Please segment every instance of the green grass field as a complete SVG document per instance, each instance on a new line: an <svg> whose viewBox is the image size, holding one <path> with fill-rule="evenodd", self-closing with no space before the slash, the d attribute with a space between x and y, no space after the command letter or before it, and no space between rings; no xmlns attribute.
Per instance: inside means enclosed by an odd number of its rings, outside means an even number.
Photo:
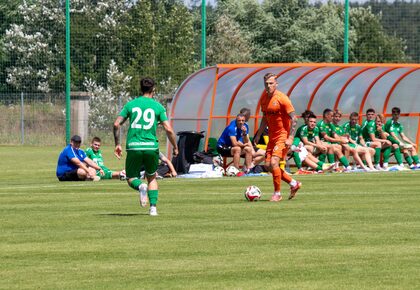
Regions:
<svg viewBox="0 0 420 290"><path fill-rule="evenodd" d="M146 209L139 208L137 194L122 181L59 183L55 177L56 160L61 148L53 147L4 147L0 148L0 289L420 289L420 172L335 174L312 176L300 176L303 186L296 199L275 204L268 202L272 188L271 177L253 177L210 179L170 179L160 181L159 217L148 217ZM262 201L254 203L246 202L242 194L245 187L251 184L259 186L264 193ZM121 169L124 162L114 159L108 147L105 151L105 161L110 168ZM288 188L283 183L283 192Z"/></svg>

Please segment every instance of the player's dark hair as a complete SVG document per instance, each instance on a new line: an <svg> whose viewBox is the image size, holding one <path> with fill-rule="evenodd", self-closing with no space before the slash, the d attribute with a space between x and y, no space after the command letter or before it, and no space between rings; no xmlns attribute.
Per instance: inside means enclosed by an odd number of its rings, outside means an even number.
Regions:
<svg viewBox="0 0 420 290"><path fill-rule="evenodd" d="M91 142L93 143L94 142L101 142L101 139L100 138L95 136L96 137L93 137Z"/></svg>
<svg viewBox="0 0 420 290"><path fill-rule="evenodd" d="M307 117L308 119L315 118L316 119L317 118L315 114L313 113L309 114Z"/></svg>
<svg viewBox="0 0 420 290"><path fill-rule="evenodd" d="M239 113L246 115L244 114L250 114L251 112L252 111L248 108L245 107L241 109Z"/></svg>
<svg viewBox="0 0 420 290"><path fill-rule="evenodd" d="M331 109L327 108L323 111L323 117L324 117L331 112L333 112Z"/></svg>
<svg viewBox="0 0 420 290"><path fill-rule="evenodd" d="M153 90L155 86L155 81L151 78L147 77L140 80L140 86L142 94L151 93Z"/></svg>
<svg viewBox="0 0 420 290"><path fill-rule="evenodd" d="M393 112L400 114L401 111L399 107L393 107L392 109L392 113L395 113Z"/></svg>
<svg viewBox="0 0 420 290"><path fill-rule="evenodd" d="M313 111L309 110L305 110L301 115L302 118L305 118L311 115L314 115Z"/></svg>
<svg viewBox="0 0 420 290"><path fill-rule="evenodd" d="M352 112L349 117L351 118L354 117L359 117L359 114L356 112Z"/></svg>
<svg viewBox="0 0 420 290"><path fill-rule="evenodd" d="M245 119L245 115L242 113L239 113L239 115L238 113L236 117L238 118L239 117L244 117Z"/></svg>
<svg viewBox="0 0 420 290"><path fill-rule="evenodd" d="M272 73L268 73L264 75L264 81L266 81L270 78L272 77L276 77L276 74Z"/></svg>
<svg viewBox="0 0 420 290"><path fill-rule="evenodd" d="M368 110L367 108L366 114L371 113L376 113L374 109L373 108L369 108Z"/></svg>

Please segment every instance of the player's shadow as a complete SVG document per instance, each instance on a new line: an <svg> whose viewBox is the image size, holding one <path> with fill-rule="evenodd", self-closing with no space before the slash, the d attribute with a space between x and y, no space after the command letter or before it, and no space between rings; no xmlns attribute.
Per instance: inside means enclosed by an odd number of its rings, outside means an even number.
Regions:
<svg viewBox="0 0 420 290"><path fill-rule="evenodd" d="M103 216L107 216L124 217L130 217L134 216L149 215L146 213L104 213L102 214L98 214L98 215Z"/></svg>

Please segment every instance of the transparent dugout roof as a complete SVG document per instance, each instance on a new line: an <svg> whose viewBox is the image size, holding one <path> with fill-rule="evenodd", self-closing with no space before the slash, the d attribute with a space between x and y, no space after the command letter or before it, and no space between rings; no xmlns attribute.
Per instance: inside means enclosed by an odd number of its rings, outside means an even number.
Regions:
<svg viewBox="0 0 420 290"><path fill-rule="evenodd" d="M212 137L217 139L227 124L238 114L240 109L246 107L251 109L250 129L252 135L257 128L262 115L259 109L259 101L264 89L263 76L269 72L277 75L278 89L290 97L298 116L306 109L312 110L317 116L321 117L323 110L327 108L334 109L339 108L346 116L354 111L364 114L367 108L374 108L377 113L382 113L389 118L392 107L397 106L401 108L402 115L409 125L406 133L418 143L420 136L419 130L420 116L420 64L339 64L290 63L286 64L240 64L218 65L202 69L189 76L181 85L176 92L168 112L170 120L176 131L205 131L206 139Z"/></svg>

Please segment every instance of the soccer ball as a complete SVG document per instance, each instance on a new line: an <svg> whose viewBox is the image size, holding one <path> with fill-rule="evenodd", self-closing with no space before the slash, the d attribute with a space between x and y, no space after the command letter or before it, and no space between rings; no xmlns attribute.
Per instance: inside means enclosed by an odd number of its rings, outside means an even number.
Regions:
<svg viewBox="0 0 420 290"><path fill-rule="evenodd" d="M256 186L252 185L247 187L244 193L245 198L249 201L257 201L261 198L262 194L261 190Z"/></svg>
<svg viewBox="0 0 420 290"><path fill-rule="evenodd" d="M239 170L234 166L229 166L226 170L226 175L229 176L236 176L239 172Z"/></svg>

